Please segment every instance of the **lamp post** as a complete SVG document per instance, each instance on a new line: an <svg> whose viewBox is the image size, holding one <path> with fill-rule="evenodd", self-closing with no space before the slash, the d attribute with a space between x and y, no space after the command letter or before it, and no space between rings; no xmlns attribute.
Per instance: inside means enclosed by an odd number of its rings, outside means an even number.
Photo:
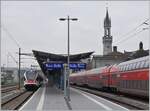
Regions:
<svg viewBox="0 0 150 111"><path fill-rule="evenodd" d="M68 26L68 40L67 44L68 48L68 52L67 65L67 73L64 74L64 93L65 99L69 100L70 102L70 96L69 83L70 67L69 68L70 61L70 20L75 21L79 20L76 18L70 18L68 15L67 18L61 18L58 20L63 21L67 20Z"/></svg>
<svg viewBox="0 0 150 111"><path fill-rule="evenodd" d="M18 83L19 81L18 86L19 84L18 88L20 89L21 88L21 84L19 83L21 83L21 79L20 75L21 71L21 48L19 48L19 58L18 71L18 81L19 79Z"/></svg>

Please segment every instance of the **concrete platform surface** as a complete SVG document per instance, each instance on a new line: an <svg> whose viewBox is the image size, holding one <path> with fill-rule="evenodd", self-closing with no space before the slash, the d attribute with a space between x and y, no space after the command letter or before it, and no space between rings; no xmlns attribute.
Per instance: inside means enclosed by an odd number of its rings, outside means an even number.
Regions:
<svg viewBox="0 0 150 111"><path fill-rule="evenodd" d="M121 106L111 102L107 100L97 96L72 88L70 90L70 96L71 100L72 101L68 102L64 99L63 91L54 87L41 87L41 88L37 90L33 96L18 110L53 110L51 111L58 110L122 110L129 110Z"/></svg>

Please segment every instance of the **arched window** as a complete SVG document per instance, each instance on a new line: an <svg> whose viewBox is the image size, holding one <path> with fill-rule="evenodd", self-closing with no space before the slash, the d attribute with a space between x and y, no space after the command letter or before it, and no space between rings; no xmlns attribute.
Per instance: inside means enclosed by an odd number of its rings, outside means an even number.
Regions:
<svg viewBox="0 0 150 111"><path fill-rule="evenodd" d="M110 34L109 33L108 29L106 29L106 35Z"/></svg>

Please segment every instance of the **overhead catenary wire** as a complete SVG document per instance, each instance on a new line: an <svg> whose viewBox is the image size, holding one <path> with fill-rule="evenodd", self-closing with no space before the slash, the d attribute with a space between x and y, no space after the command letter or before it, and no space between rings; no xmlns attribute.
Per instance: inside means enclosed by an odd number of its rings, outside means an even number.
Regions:
<svg viewBox="0 0 150 111"><path fill-rule="evenodd" d="M2 28L4 32L5 30L5 32L8 36L15 44L16 46L25 52L24 49L25 48L22 48L18 42L14 37L2 23L0 26L1 30ZM14 60L17 65L18 63L12 55L10 55L13 60ZM18 52L17 54L19 54ZM25 54L25 53L24 52L24 54ZM22 62L21 61L21 63L22 63Z"/></svg>
<svg viewBox="0 0 150 111"><path fill-rule="evenodd" d="M25 51L25 49L21 47L21 46L18 42L8 30L2 23L0 26L7 34L10 39L15 43L18 48L21 48L21 50Z"/></svg>
<svg viewBox="0 0 150 111"><path fill-rule="evenodd" d="M119 41L114 41L113 43L117 45L118 44L120 43L125 39L127 39L132 36L128 36L131 34L136 31L137 31L137 29L141 27L141 26L145 24L146 25L150 25L147 23L150 19L149 17L148 19L147 19L143 22L137 26L133 29L122 36L119 38L123 38L123 39L117 40ZM136 32L138 33L133 35L136 35L140 32ZM124 38L122 37L126 37L128 38ZM141 33L143 31L142 29Z"/></svg>
<svg viewBox="0 0 150 111"><path fill-rule="evenodd" d="M22 51L23 50L25 53L24 48L22 48L15 38L13 36L4 25L1 24L0 26L7 34L10 39L16 44L19 49L20 47ZM26 54L28 54L27 52ZM32 55L31 53L30 55Z"/></svg>
<svg viewBox="0 0 150 111"><path fill-rule="evenodd" d="M9 38L16 44L18 48L22 48L21 47L18 42L14 39L13 35L9 32L5 26L1 24L2 25L0 25L3 30L7 33Z"/></svg>
<svg viewBox="0 0 150 111"><path fill-rule="evenodd" d="M14 58L10 52L8 52L8 55L12 58L14 62L18 65L18 61Z"/></svg>
<svg viewBox="0 0 150 111"><path fill-rule="evenodd" d="M115 44L117 45L130 39L131 39L132 36L132 38L144 31L150 28L150 27L146 27L148 28L144 28L136 33L135 33L131 35L126 38L125 38Z"/></svg>

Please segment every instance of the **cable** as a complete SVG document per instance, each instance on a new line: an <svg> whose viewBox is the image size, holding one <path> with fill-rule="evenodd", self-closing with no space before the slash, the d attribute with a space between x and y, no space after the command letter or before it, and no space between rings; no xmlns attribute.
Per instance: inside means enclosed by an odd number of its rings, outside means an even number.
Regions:
<svg viewBox="0 0 150 111"><path fill-rule="evenodd" d="M18 66L18 61L16 61L16 59L12 56L10 52L8 52L8 54L14 61Z"/></svg>
<svg viewBox="0 0 150 111"><path fill-rule="evenodd" d="M125 37L129 35L131 33L135 31L141 26L145 24L146 25L150 25L146 22L150 20L149 18L147 19L136 27L127 33L120 37ZM116 42L112 42L115 44L119 42L118 41L114 41ZM121 41L123 40L120 40L119 43Z"/></svg>
<svg viewBox="0 0 150 111"><path fill-rule="evenodd" d="M0 27L1 28L7 33L9 38L16 44L19 49L20 47L22 51L23 49L24 53L26 51L22 48L21 47L18 42L14 39L13 35L9 32L5 26L1 24ZM15 62L17 65L18 63L12 55L8 52L11 57ZM28 54L28 53L25 55L32 56L34 55L32 54ZM19 54L19 53L18 52L18 54Z"/></svg>
<svg viewBox="0 0 150 111"><path fill-rule="evenodd" d="M14 41L14 42L17 46L18 48L22 48L21 47L18 43L13 37L11 33L3 26L5 25L2 26L1 24L1 27L8 35L11 40Z"/></svg>
<svg viewBox="0 0 150 111"><path fill-rule="evenodd" d="M20 50L23 50L25 52L24 48L21 48L21 47L17 41L16 41L12 35L6 28L6 27L3 26L5 25L1 25L1 28L7 33L9 38L13 41L14 41L14 42L17 46L17 47L22 49Z"/></svg>
<svg viewBox="0 0 150 111"><path fill-rule="evenodd" d="M132 35L127 37L128 38L125 38L119 42L115 44L118 45L120 43L124 42L132 37L134 37L138 34L146 30L147 29L149 29L149 27L145 28L144 28L140 31Z"/></svg>
<svg viewBox="0 0 150 111"><path fill-rule="evenodd" d="M14 41L14 43L18 46L16 47L21 48L21 51L22 49L25 53L25 49L20 46L18 42L14 39L13 35L8 31L6 27L3 26L5 25L0 25L1 28L7 33L9 38L13 41Z"/></svg>

